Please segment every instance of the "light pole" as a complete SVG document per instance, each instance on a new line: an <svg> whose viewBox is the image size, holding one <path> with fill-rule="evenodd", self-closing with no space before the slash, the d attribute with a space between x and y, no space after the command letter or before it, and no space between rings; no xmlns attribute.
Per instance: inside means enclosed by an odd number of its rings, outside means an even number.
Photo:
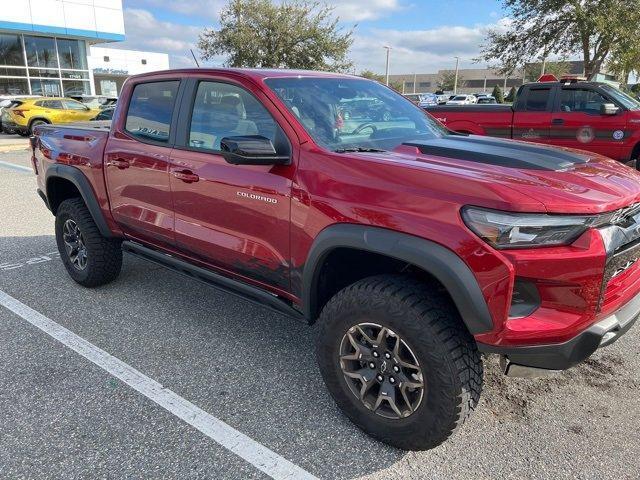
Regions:
<svg viewBox="0 0 640 480"><path fill-rule="evenodd" d="M459 65L459 61L460 57L457 56L453 58L457 59L456 60L455 74L454 85L454 95L457 94L458 75Z"/></svg>
<svg viewBox="0 0 640 480"><path fill-rule="evenodd" d="M382 48L386 49L386 67L385 71L386 83L387 87L389 84L389 69L390 57L390 53L391 47L389 46L385 46Z"/></svg>

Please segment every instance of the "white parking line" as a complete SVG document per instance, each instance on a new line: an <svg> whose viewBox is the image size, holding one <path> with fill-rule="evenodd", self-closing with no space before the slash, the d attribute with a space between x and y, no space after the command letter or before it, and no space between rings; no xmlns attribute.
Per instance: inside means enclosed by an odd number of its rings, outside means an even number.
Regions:
<svg viewBox="0 0 640 480"><path fill-rule="evenodd" d="M115 357L0 290L0 304L74 351L100 367L179 418L197 429L219 444L226 448L274 479L317 480L313 475L294 464L178 395L119 359Z"/></svg>
<svg viewBox="0 0 640 480"><path fill-rule="evenodd" d="M0 166L19 171L24 172L33 173L33 169L29 167L24 166L11 163L10 162L0 161Z"/></svg>

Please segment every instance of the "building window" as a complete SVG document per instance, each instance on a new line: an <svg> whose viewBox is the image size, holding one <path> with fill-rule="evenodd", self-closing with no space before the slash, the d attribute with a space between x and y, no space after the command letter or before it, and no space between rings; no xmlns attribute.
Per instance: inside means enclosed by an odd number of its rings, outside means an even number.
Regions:
<svg viewBox="0 0 640 480"><path fill-rule="evenodd" d="M62 96L60 81L57 79L52 80L40 79L31 79L31 89L33 95L52 96L58 97Z"/></svg>
<svg viewBox="0 0 640 480"><path fill-rule="evenodd" d="M147 64L147 60L146 59L142 59L141 61L142 65L146 65Z"/></svg>
<svg viewBox="0 0 640 480"><path fill-rule="evenodd" d="M63 80L62 83L64 96L73 96L90 95L90 86L88 81L77 81Z"/></svg>
<svg viewBox="0 0 640 480"><path fill-rule="evenodd" d="M108 56L104 56L103 59L104 62L108 62L110 61L110 57Z"/></svg>
<svg viewBox="0 0 640 480"><path fill-rule="evenodd" d="M0 78L0 95L22 95L29 94L29 87L28 83L26 79L4 78Z"/></svg>
<svg viewBox="0 0 640 480"><path fill-rule="evenodd" d="M25 66L25 61L21 41L19 35L0 34L0 65L15 66Z"/></svg>
<svg viewBox="0 0 640 480"><path fill-rule="evenodd" d="M57 45L60 62L60 68L64 69L87 70L87 58L85 42L77 40L65 39L57 39Z"/></svg>
<svg viewBox="0 0 640 480"><path fill-rule="evenodd" d="M25 36L24 38L28 65L33 67L48 68L58 68L58 63L54 38L44 37Z"/></svg>
<svg viewBox="0 0 640 480"><path fill-rule="evenodd" d="M427 88L431 87L431 82L419 82L418 85L421 88Z"/></svg>

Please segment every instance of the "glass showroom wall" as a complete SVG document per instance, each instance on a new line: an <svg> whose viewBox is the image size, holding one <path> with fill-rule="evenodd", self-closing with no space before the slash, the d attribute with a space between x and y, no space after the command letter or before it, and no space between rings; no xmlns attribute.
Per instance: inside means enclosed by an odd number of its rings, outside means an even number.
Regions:
<svg viewBox="0 0 640 480"><path fill-rule="evenodd" d="M29 94L51 96L65 96L91 94L87 61L86 44L83 40L1 33L0 38L0 95L24 95Z"/></svg>

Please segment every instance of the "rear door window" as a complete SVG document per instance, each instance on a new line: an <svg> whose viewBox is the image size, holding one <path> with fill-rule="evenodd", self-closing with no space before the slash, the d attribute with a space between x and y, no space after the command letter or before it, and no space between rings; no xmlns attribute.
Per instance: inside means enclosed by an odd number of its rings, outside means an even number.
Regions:
<svg viewBox="0 0 640 480"><path fill-rule="evenodd" d="M168 143L171 126L171 121L179 85L179 81L167 81L142 83L135 86L130 100L125 126L127 132L140 140L164 143Z"/></svg>
<svg viewBox="0 0 640 480"><path fill-rule="evenodd" d="M542 112L550 110L551 88L533 88L529 90L529 91L524 102L523 110L533 112Z"/></svg>

